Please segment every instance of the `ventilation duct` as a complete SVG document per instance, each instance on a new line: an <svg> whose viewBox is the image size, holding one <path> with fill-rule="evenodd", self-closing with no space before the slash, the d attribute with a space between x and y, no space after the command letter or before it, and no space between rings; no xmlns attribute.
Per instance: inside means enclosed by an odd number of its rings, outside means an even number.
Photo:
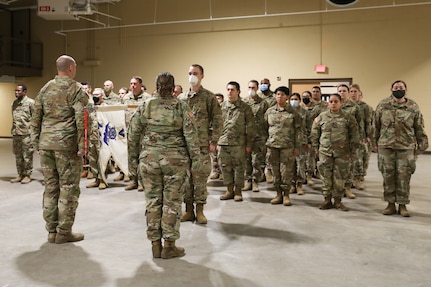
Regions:
<svg viewBox="0 0 431 287"><path fill-rule="evenodd" d="M354 4L360 0L327 0L327 2L335 6L342 7L343 7Z"/></svg>

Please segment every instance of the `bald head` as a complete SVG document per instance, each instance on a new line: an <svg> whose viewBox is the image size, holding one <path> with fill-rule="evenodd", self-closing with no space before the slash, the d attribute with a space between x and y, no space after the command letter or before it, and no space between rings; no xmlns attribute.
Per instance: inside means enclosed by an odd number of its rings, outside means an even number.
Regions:
<svg viewBox="0 0 431 287"><path fill-rule="evenodd" d="M74 59L70 56L66 55L62 55L56 60L56 64L58 73L58 75L63 76L68 76L72 78L74 78L76 73L76 63Z"/></svg>

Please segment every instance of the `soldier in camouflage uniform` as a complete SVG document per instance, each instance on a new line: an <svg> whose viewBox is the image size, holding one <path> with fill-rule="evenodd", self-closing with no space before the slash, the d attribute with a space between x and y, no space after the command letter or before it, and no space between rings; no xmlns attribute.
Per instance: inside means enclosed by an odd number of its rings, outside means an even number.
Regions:
<svg viewBox="0 0 431 287"><path fill-rule="evenodd" d="M120 97L113 91L114 89L114 85L112 81L110 80L106 80L104 83L103 88L104 94L103 98L103 102L108 105L113 105L120 104Z"/></svg>
<svg viewBox="0 0 431 287"><path fill-rule="evenodd" d="M18 171L18 177L11 179L11 183L21 182L23 184L28 184L31 180L31 175L33 167L33 156L34 150L30 134L30 123L33 112L34 104L34 100L26 96L27 90L27 85L21 84L16 86L15 93L16 99L12 105L12 127L11 132L13 140L13 153L15 154L17 173Z"/></svg>
<svg viewBox="0 0 431 287"><path fill-rule="evenodd" d="M151 97L144 94L143 83L141 76L133 76L130 81L130 91L123 99L123 104L129 106L126 112L126 128L129 125L131 118L137 107L143 103L147 99ZM124 180L126 182L131 181L125 188L125 190L132 190L137 189L141 192L144 190L142 185L140 185L138 178L137 170L131 169L129 167L129 175L125 175L120 171L119 175L113 179L116 181Z"/></svg>
<svg viewBox="0 0 431 287"><path fill-rule="evenodd" d="M210 174L209 179L213 180L216 179L223 180L223 176L219 165L218 158L218 151L217 149L210 153L211 163L212 169ZM215 96L217 100L220 105L223 103L224 99L224 95L220 93L216 93ZM212 129L211 132L212 134Z"/></svg>
<svg viewBox="0 0 431 287"><path fill-rule="evenodd" d="M90 168L95 178L95 181L86 185L86 188L93 188L97 187L102 190L107 188L107 183L103 179L100 173L100 164L99 160L100 150L100 140L99 129L96 110L96 106L106 106L103 99L104 95L104 90L100 88L95 88L92 94L92 97L94 104L88 104L86 108L89 112L89 128L88 126L89 134L89 146L88 155Z"/></svg>
<svg viewBox="0 0 431 287"><path fill-rule="evenodd" d="M41 160L41 165L44 177L45 187L43 198L43 215L46 222L46 228L48 232L48 242L58 244L83 240L85 235L78 233L72 233L72 228L74 221L80 193L79 185L82 168L82 158L84 154L84 125L83 121L84 109L88 102L88 98L81 86L81 84L72 79L76 76L76 62L71 56L63 55L58 58L56 62L58 74L54 79L45 84L36 97L33 116L31 121L32 137L35 149L39 151Z"/></svg>
<svg viewBox="0 0 431 287"><path fill-rule="evenodd" d="M369 152L370 148L372 125L372 120L374 112L371 106L370 106L361 100L362 96L362 92L358 84L354 84L350 86L350 99L357 104L361 113L361 119L363 122L363 134L360 135L362 140L360 146L357 150L357 154L354 159L353 168L354 187L359 190L364 190L363 182L366 171L368 167L368 163L370 154Z"/></svg>
<svg viewBox="0 0 431 287"><path fill-rule="evenodd" d="M207 219L203 212L207 199L207 190L206 183L211 171L210 153L216 150L216 145L220 135L222 125L221 116L221 111L220 106L213 93L202 86L201 82L204 77L204 68L198 64L194 64L189 67L189 82L191 85L190 89L177 98L183 100L189 105L196 120L199 134L199 144L204 161L200 170L193 174L185 188L185 194L184 199L186 206L186 211L182 216L181 221L192 221L196 220L198 224L207 224ZM196 216L194 213L194 204L196 204Z"/></svg>
<svg viewBox="0 0 431 287"><path fill-rule="evenodd" d="M378 105L376 109L374 123L374 145L378 151L378 167L383 176L384 196L384 200L388 202L388 206L383 211L383 215L391 215L397 212L395 204L399 204L398 212L404 217L411 216L406 206L410 201L409 197L410 193L410 183L411 175L415 172L417 155L428 149L428 138L425 132L423 117L418 105L411 99L405 97L407 86L404 81L398 80L391 85L392 96L382 100Z"/></svg>
<svg viewBox="0 0 431 287"><path fill-rule="evenodd" d="M364 123L364 119L363 121L364 116L361 111L358 105L350 99L349 93L350 89L346 84L342 84L337 87L338 94L342 97L342 104L341 108L345 113L349 113L351 115L355 118L358 125L358 130L361 141L365 141ZM349 175L348 179L345 185L345 194L348 198L353 199L357 196L350 190L354 182L353 177L353 173L354 165L355 161L358 156L358 152L359 146L352 155L350 163L350 168L348 169Z"/></svg>
<svg viewBox="0 0 431 287"><path fill-rule="evenodd" d="M323 112L314 120L311 137L313 147L318 150L319 160L317 164L323 182L322 187L322 191L325 201L318 207L323 210L334 207L347 212L349 209L340 202L344 193L345 183L348 179L349 174L345 171L349 169L352 156L359 145L359 135L357 121L348 113L344 112L341 108L341 96L338 94L332 94L329 98L329 111ZM332 204L332 198L334 198L334 204Z"/></svg>
<svg viewBox="0 0 431 287"><path fill-rule="evenodd" d="M301 97L299 93L293 93L290 99L290 104L297 112L301 119L302 138L300 139L300 143L299 155L295 159L295 174L293 178L290 193L296 193L299 195L303 195L304 193L302 186L306 178L306 166L307 156L306 147L308 143L308 137L306 129L306 119L307 111L301 103Z"/></svg>
<svg viewBox="0 0 431 287"><path fill-rule="evenodd" d="M271 204L279 204L283 203L284 207L292 205L290 200L289 193L292 182L295 172L295 159L299 154L303 133L302 120L295 108L289 105L290 91L288 87L282 86L275 89L276 97L276 105L268 109L265 114L265 118L268 128L268 138L266 144L268 151L268 159L273 169L274 181L274 186L277 192L276 197L271 200Z"/></svg>
<svg viewBox="0 0 431 287"><path fill-rule="evenodd" d="M240 97L240 84L231 80L227 85L228 100L223 102L221 107L223 120L224 123L222 133L218 141L219 149L219 159L224 179L224 183L227 187L227 191L219 198L222 200L234 199L236 201L242 201L242 189L244 185L244 181L246 154L250 154L252 150L253 142L256 132L255 120L250 106L242 101Z"/></svg>
<svg viewBox="0 0 431 287"><path fill-rule="evenodd" d="M260 85L258 93L257 91L258 96L265 100L268 104L268 108L274 106L276 103L275 98L275 94L271 89L270 91L271 84L269 79L268 78L264 78L260 81ZM266 179L267 184L268 183L273 183L273 172L267 157L267 154L265 154L266 158L266 165L264 171L265 178L264 176L260 181L264 181Z"/></svg>
<svg viewBox="0 0 431 287"><path fill-rule="evenodd" d="M189 107L185 102L179 100L172 95L174 87L174 77L168 73L160 73L156 79L157 93L154 97L147 99L138 108L132 117L128 130L128 144L129 168L134 170L138 168L145 190L146 204L147 236L152 242L153 257L166 259L185 255L183 248L175 246L175 242L180 236L179 230L180 226L181 206L183 198L182 187L190 170L190 159L191 161L191 172L196 173L201 164L198 134L196 123ZM161 238L164 238L164 247L162 248Z"/></svg>
<svg viewBox="0 0 431 287"><path fill-rule="evenodd" d="M311 102L307 106L306 125L307 135L309 136L309 140L308 149L309 147L308 156L307 179L307 185L312 186L315 184L312 178L314 175L318 178L321 178L316 168L317 159L316 154L317 150L313 148L310 137L311 133L312 125L316 117L323 112L328 110L328 104L326 101L322 101L321 96L322 98L321 89L319 86L313 86L311 93Z"/></svg>
<svg viewBox="0 0 431 287"><path fill-rule="evenodd" d="M241 190L246 191L251 190L254 192L259 192L258 182L259 182L263 175L265 164L265 144L268 136L266 123L264 117L265 112L268 108L268 103L257 95L257 92L259 83L255 80L251 80L248 84L248 96L242 100L250 106L254 116L256 128L256 134L253 142L251 155L247 153L245 174L246 180L244 188Z"/></svg>

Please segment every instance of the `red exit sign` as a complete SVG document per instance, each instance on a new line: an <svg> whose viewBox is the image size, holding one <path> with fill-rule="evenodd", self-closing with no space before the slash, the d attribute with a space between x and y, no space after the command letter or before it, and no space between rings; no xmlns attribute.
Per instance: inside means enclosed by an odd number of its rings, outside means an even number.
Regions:
<svg viewBox="0 0 431 287"><path fill-rule="evenodd" d="M51 11L51 7L49 6L39 6L39 12L47 12Z"/></svg>

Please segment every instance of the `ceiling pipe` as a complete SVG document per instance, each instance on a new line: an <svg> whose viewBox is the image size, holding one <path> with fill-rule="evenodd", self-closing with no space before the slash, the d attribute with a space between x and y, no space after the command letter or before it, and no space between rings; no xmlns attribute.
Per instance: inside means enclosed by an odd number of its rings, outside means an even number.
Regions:
<svg viewBox="0 0 431 287"><path fill-rule="evenodd" d="M356 11L376 9L394 8L403 7L426 5L430 5L431 1L427 1L429 2L425 2L402 4L397 4L374 6L351 8L347 8L318 10L297 12L276 13L272 14L266 14L266 10L264 15L256 15L224 17L215 18L211 17L207 19L181 20L149 23L133 24L123 25L104 27L86 28L78 29L70 29L66 30L54 31L55 34L63 35L66 33L76 32L80 32L92 30L117 29L128 28L142 27L149 26L168 25L173 24L196 23L215 21L222 21L244 19L287 16L300 15L314 14L325 13L337 12Z"/></svg>

